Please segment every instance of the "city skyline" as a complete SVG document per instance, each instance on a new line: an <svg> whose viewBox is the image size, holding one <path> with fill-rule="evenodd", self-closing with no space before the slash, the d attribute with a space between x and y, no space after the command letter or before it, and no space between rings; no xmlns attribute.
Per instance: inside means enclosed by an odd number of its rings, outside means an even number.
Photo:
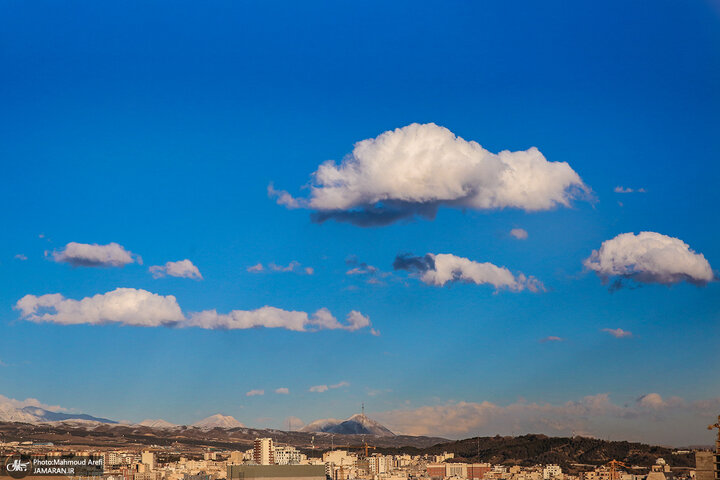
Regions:
<svg viewBox="0 0 720 480"><path fill-rule="evenodd" d="M4 233L0 245L0 407L42 406L132 422L153 418L186 425L220 412L250 426L276 428L353 415L364 401L369 416L397 433L455 438L532 433L591 436L675 445L708 444L713 436L702 430L720 411L720 384L714 372L720 364L719 221L717 210L720 80L720 7L711 1L691 3L576 5L489 2L299 5L284 2L145 5L46 4L42 12L15 2L1 19L4 105L0 151Z"/></svg>

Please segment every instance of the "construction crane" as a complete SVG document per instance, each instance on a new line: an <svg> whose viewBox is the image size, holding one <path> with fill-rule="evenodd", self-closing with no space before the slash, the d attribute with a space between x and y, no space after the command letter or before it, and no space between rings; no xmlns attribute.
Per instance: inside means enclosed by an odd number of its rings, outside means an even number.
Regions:
<svg viewBox="0 0 720 480"><path fill-rule="evenodd" d="M619 466L626 468L628 468L626 464L620 461L614 459L607 463L610 469L610 480L618 480L619 476L617 468Z"/></svg>
<svg viewBox="0 0 720 480"><path fill-rule="evenodd" d="M351 446L349 445L345 448L350 449L360 449L365 451L365 457L369 457L369 449L371 449L375 450L377 448L374 446L370 445L365 441L363 441L363 444L359 446Z"/></svg>
<svg viewBox="0 0 720 480"><path fill-rule="evenodd" d="M716 442L716 454L720 454L720 414L718 417L718 422L712 425L707 426L708 430L712 430L716 428L718 429L718 436Z"/></svg>

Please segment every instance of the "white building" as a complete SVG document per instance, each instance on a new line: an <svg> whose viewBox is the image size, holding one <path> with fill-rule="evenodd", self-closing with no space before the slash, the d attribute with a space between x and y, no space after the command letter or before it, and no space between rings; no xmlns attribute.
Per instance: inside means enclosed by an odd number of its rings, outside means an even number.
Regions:
<svg viewBox="0 0 720 480"><path fill-rule="evenodd" d="M300 464L303 459L304 455L299 452L295 447L291 446L275 446L274 458L276 464L281 465Z"/></svg>
<svg viewBox="0 0 720 480"><path fill-rule="evenodd" d="M560 465L550 464L543 467L543 480L549 480L562 477L562 471Z"/></svg>

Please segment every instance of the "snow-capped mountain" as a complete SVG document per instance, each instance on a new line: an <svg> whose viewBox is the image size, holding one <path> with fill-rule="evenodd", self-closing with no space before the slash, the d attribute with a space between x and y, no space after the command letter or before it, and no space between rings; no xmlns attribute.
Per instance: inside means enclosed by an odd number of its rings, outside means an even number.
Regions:
<svg viewBox="0 0 720 480"><path fill-rule="evenodd" d="M118 422L104 418L95 417L85 414L67 413L50 411L40 407L33 406L17 407L9 402L0 402L0 421L5 422L35 423L64 422L72 421L77 422L88 422L114 424Z"/></svg>
<svg viewBox="0 0 720 480"><path fill-rule="evenodd" d="M214 428L224 428L228 429L231 428L246 427L244 425L233 417L220 414L216 414L194 423L191 426L203 429L210 430Z"/></svg>
<svg viewBox="0 0 720 480"><path fill-rule="evenodd" d="M379 423L369 418L363 414L356 414L343 421L334 419L325 419L317 420L303 427L300 431L309 432L320 432L342 434L361 434L381 436L394 436L394 433Z"/></svg>
<svg viewBox="0 0 720 480"><path fill-rule="evenodd" d="M38 418L35 422L45 422L64 421L79 420L103 423L116 424L116 421L104 418L96 417L85 414L78 414L55 412L38 407L29 406L23 408L22 411Z"/></svg>
<svg viewBox="0 0 720 480"><path fill-rule="evenodd" d="M171 423L161 419L147 419L138 423L138 425L147 427L151 428L164 429L172 429L177 427L177 425Z"/></svg>

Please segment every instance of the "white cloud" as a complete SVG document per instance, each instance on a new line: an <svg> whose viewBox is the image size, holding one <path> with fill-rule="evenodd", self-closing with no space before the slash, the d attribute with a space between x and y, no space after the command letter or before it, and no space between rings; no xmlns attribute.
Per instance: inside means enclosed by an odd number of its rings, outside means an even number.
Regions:
<svg viewBox="0 0 720 480"><path fill-rule="evenodd" d="M599 250L594 250L589 258L584 261L584 267L593 271L605 281L611 278L617 278L613 288L621 287L623 279L629 279L643 283L658 283L668 285L684 281L699 285L703 285L713 280L714 275L709 263L702 254L696 253L682 240L653 232L641 232L636 235L631 232L618 235L612 239L604 241Z"/></svg>
<svg viewBox="0 0 720 480"><path fill-rule="evenodd" d="M314 273L314 269L311 267L306 267L304 270L307 275L313 275Z"/></svg>
<svg viewBox="0 0 720 480"><path fill-rule="evenodd" d="M613 189L615 193L644 193L647 191L643 188L636 188L638 189L624 187L622 186L617 186Z"/></svg>
<svg viewBox="0 0 720 480"><path fill-rule="evenodd" d="M167 262L164 266L158 265L149 267L149 270L152 274L153 278L160 278L165 276L169 276L202 280L203 278L198 268L189 260L185 259L180 261L172 262Z"/></svg>
<svg viewBox="0 0 720 480"><path fill-rule="evenodd" d="M289 389L285 387L283 387L275 389L275 393L277 394L281 394L285 395L289 394Z"/></svg>
<svg viewBox="0 0 720 480"><path fill-rule="evenodd" d="M565 341L565 339L561 337L557 336L548 336L544 338L539 341L543 343L552 342L560 342Z"/></svg>
<svg viewBox="0 0 720 480"><path fill-rule="evenodd" d="M0 409L3 407L8 406L15 409L21 409L27 407L36 407L55 412L69 412L72 410L56 405L51 405L45 404L34 398L28 398L24 400L17 400L0 394Z"/></svg>
<svg viewBox="0 0 720 480"><path fill-rule="evenodd" d="M257 264L249 267L246 270L251 273L259 273L265 270L262 264L260 263Z"/></svg>
<svg viewBox="0 0 720 480"><path fill-rule="evenodd" d="M79 300L67 299L60 294L49 294L40 296L26 295L17 302L16 308L20 310L23 318L30 321L41 323L45 322L65 325L78 324L100 324L117 323L125 325L154 327L181 324L185 319L174 296L163 296L139 289L127 288L119 288L112 291Z"/></svg>
<svg viewBox="0 0 720 480"><path fill-rule="evenodd" d="M355 331L370 325L369 318L355 311L351 311L346 318L346 323L341 323L325 308L321 308L311 315L305 312L284 310L274 307L266 306L258 309L249 311L241 310L234 310L226 314L219 314L214 309L191 314L183 326L191 326L209 329L245 329L261 327L272 328L284 328L289 330L300 331L335 330L340 329L350 331Z"/></svg>
<svg viewBox="0 0 720 480"><path fill-rule="evenodd" d="M664 400L659 394L655 393L648 393L638 398L637 402L640 406L653 409L661 409L669 406L669 403Z"/></svg>
<svg viewBox="0 0 720 480"><path fill-rule="evenodd" d="M362 226L386 224L416 215L432 218L440 206L481 210L511 208L533 211L547 210L559 206L569 206L574 198L589 195L589 190L575 171L565 162L548 162L535 146L525 151L491 153L477 143L457 137L446 128L431 123L408 125L356 143L352 152L338 165L331 160L321 164L312 176L310 198L294 198L287 192L268 187L268 194L278 198L277 202L290 208L309 208L315 211L317 221L332 219L354 223Z"/></svg>
<svg viewBox="0 0 720 480"><path fill-rule="evenodd" d="M14 257L15 259L23 261L27 260L29 258L26 255L22 254L16 254Z"/></svg>
<svg viewBox="0 0 720 480"><path fill-rule="evenodd" d="M265 394L264 390L258 389L254 389L249 391L245 395L249 397L254 396L261 396Z"/></svg>
<svg viewBox="0 0 720 480"><path fill-rule="evenodd" d="M615 337L616 338L627 338L632 337L632 332L624 330L620 328L613 329L607 328L605 328L601 330Z"/></svg>
<svg viewBox="0 0 720 480"><path fill-rule="evenodd" d="M449 282L461 282L474 283L479 285L486 284L492 285L497 289L506 289L512 291L521 291L526 289L533 292L545 291L545 287L540 281L531 276L527 276L522 273L515 275L505 267L499 267L489 262L481 263L451 254L427 254L423 257L415 257L408 255L400 255L396 257L393 265L396 270L406 270L418 272L422 281L427 284L437 286L443 286Z"/></svg>
<svg viewBox="0 0 720 480"><path fill-rule="evenodd" d="M524 240L528 238L528 232L525 230L521 228L514 228L510 230L510 235L517 239L522 240Z"/></svg>
<svg viewBox="0 0 720 480"><path fill-rule="evenodd" d="M26 295L16 303L15 308L20 310L22 319L40 323L45 322L65 325L76 324L116 324L147 327L170 326L181 328L192 327L212 329L282 328L297 331L338 330L355 331L371 326L369 318L356 311L352 311L348 314L344 323L339 322L326 308L322 308L311 315L301 311L289 311L269 306L265 306L255 310L234 310L226 314L221 314L212 309L185 315L173 295L163 296L140 289L120 288L112 291L79 300L67 299L62 294L49 294L40 296Z"/></svg>
<svg viewBox="0 0 720 480"><path fill-rule="evenodd" d="M127 250L122 246L114 242L106 245L92 244L85 244L74 242L69 242L63 250L53 252L52 255L55 261L69 263L74 266L97 267L118 267L135 262L142 264L142 258Z"/></svg>
<svg viewBox="0 0 720 480"><path fill-rule="evenodd" d="M522 432L545 432L552 434L569 433L574 430L581 430L587 426L586 418L607 415L620 415L625 411L623 407L612 404L607 393L584 397L581 401L572 401L557 405L545 403L534 403L518 402L503 406L486 401L482 402L452 402L441 405L389 411L374 415L376 419L398 434L457 437L468 436L469 432L487 434Z"/></svg>

